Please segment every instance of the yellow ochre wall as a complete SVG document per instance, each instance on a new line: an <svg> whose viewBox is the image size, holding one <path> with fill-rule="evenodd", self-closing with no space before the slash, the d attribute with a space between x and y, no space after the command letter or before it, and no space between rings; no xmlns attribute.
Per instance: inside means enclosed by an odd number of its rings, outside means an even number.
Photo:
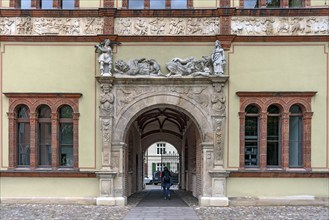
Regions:
<svg viewBox="0 0 329 220"><path fill-rule="evenodd" d="M96 56L94 52L94 44L88 43L58 43L1 43L2 59L2 92L29 93L82 93L82 97L79 100L79 165L82 170L95 169L95 156L100 154L100 152L95 152L96 147L95 132L98 130L96 126L96 114L98 111L95 104L96 98L96 89L95 72ZM8 98L2 95L2 120L2 153L1 158L2 160L1 167L4 168L8 167L8 118L6 114L8 111Z"/></svg>
<svg viewBox="0 0 329 220"><path fill-rule="evenodd" d="M312 120L312 139L311 143L312 149L311 153L312 165L313 170L328 170L328 148L326 141L328 137L328 113L326 107L328 95L327 93L328 79L328 45L321 43L309 43L305 44L301 43L293 43L239 44L237 43L232 45L231 49L228 53L229 85L229 140L228 145L229 151L227 168L237 168L239 165L239 118L238 114L240 105L239 98L235 93L239 91L296 91L300 92L307 91L317 91L316 95L312 99L312 110L314 113Z"/></svg>
<svg viewBox="0 0 329 220"><path fill-rule="evenodd" d="M226 52L227 64L225 74L229 74L229 83L224 87L227 98L227 127L225 155L225 167L230 170L236 170L239 165L239 98L235 93L239 91L318 91L312 99L312 109L314 113L312 121L312 170L328 171L328 152L326 140L328 133L328 91L328 45L323 43L233 43L230 49ZM33 92L54 93L58 92L67 93L82 93L79 105L79 165L81 170L95 170L101 167L101 154L100 133L98 115L98 106L99 86L94 77L98 74L97 56L94 51L94 43L18 43L2 42L1 47L2 57L2 92L19 92L26 93ZM56 178L7 178L1 177L0 181L2 197L23 196L93 196L98 194L98 179ZM328 179L286 178L227 178L228 196L279 196L308 194L316 196L324 196L329 195L324 186L328 186ZM152 58L158 61L163 73L168 73L164 65L174 57L185 58L193 56L198 59L205 55L210 55L214 46L214 42L202 43L146 43L124 43L120 46L114 48L114 61L120 59L127 61L138 58ZM2 142L1 169L5 170L8 165L8 119L6 114L8 110L8 99L2 94ZM79 182L86 188L90 185L91 189L77 191L69 189ZM47 191L47 184L53 184L54 188L61 188L64 190ZM292 187L294 182L299 187ZM25 191L31 188L31 193ZM277 186L273 191L272 187Z"/></svg>
<svg viewBox="0 0 329 220"><path fill-rule="evenodd" d="M0 187L1 197L22 197L20 198L29 197L69 197L95 197L99 195L99 182L98 178L21 178L11 178L1 177Z"/></svg>
<svg viewBox="0 0 329 220"><path fill-rule="evenodd" d="M297 196L302 196L311 195L317 197L329 197L329 179L323 178L227 178L227 197L274 197Z"/></svg>

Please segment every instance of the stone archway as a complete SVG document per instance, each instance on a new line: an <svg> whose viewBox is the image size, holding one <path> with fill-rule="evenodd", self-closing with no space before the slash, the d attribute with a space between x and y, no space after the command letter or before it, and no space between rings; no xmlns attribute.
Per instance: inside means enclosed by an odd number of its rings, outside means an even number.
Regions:
<svg viewBox="0 0 329 220"><path fill-rule="evenodd" d="M195 195L199 197L201 205L207 206L222 205L228 205L226 194L226 179L227 173L223 167L223 158L224 146L223 139L225 123L225 96L222 88L227 80L227 76L213 76L209 77L186 77L174 78L146 77L98 77L97 79L103 91L100 97L100 121L102 132L102 168L98 173L100 181L100 196L97 200L98 205L125 205L127 196L135 190L131 187L127 188L127 183L133 183L137 185L135 191L139 189L140 176L137 170L130 170L125 161L135 161L135 166L139 167L141 162L140 154L135 152L134 155L129 155L132 145L141 152L143 141L147 143L155 133L168 135L180 136L177 141L183 154L186 145L194 145L196 161L195 170ZM163 114L177 126L179 131L169 130L165 132L159 126L159 131L147 135L142 133L137 124L142 121L139 117L145 117L147 113L154 111L164 112L166 108L171 109L172 113ZM187 118L183 121L178 117ZM192 137L197 137L195 141Z"/></svg>

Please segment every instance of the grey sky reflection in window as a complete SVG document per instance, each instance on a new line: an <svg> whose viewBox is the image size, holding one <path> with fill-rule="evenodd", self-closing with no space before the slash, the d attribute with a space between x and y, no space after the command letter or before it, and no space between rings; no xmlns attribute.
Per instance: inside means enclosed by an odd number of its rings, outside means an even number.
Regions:
<svg viewBox="0 0 329 220"><path fill-rule="evenodd" d="M44 9L52 9L53 7L53 0L42 0L41 3L41 8Z"/></svg>
<svg viewBox="0 0 329 220"><path fill-rule="evenodd" d="M171 8L174 9L186 9L187 7L187 0L172 0L171 3Z"/></svg>
<svg viewBox="0 0 329 220"><path fill-rule="evenodd" d="M21 0L20 3L20 8L23 9L31 9L31 0Z"/></svg>
<svg viewBox="0 0 329 220"><path fill-rule="evenodd" d="M76 0L62 0L62 9L74 9L74 1Z"/></svg>
<svg viewBox="0 0 329 220"><path fill-rule="evenodd" d="M131 9L144 9L144 0L129 0L129 4L128 8Z"/></svg>
<svg viewBox="0 0 329 220"><path fill-rule="evenodd" d="M165 9L165 0L150 0L150 8L153 9Z"/></svg>
<svg viewBox="0 0 329 220"><path fill-rule="evenodd" d="M257 8L259 6L258 1L259 0L244 0L244 8Z"/></svg>

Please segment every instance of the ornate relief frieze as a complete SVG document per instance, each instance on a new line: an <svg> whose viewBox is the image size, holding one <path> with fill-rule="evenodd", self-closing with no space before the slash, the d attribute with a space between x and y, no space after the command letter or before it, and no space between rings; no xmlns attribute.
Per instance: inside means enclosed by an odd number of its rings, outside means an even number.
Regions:
<svg viewBox="0 0 329 220"><path fill-rule="evenodd" d="M103 18L90 17L72 18L65 18L37 17L0 17L0 35L92 35L103 34L104 23Z"/></svg>
<svg viewBox="0 0 329 220"><path fill-rule="evenodd" d="M232 17L231 22L231 34L244 35L255 35L253 36L262 35L275 35L314 35L325 35L329 34L329 17L321 16L319 17Z"/></svg>
<svg viewBox="0 0 329 220"><path fill-rule="evenodd" d="M119 114L122 109L133 102L134 100L139 98L148 94L153 94L151 95L157 94L166 93L173 93L177 95L180 95L193 100L204 108L208 106L210 101L205 91L207 87L205 86L194 87L192 86L156 86L152 87L148 86L142 86L138 87L122 87L118 88L116 98L117 96L116 103L116 113Z"/></svg>
<svg viewBox="0 0 329 220"><path fill-rule="evenodd" d="M154 18L144 17L129 17L125 18L119 18L115 19L115 28L114 33L120 35L140 35L144 36L151 35L169 35L173 36L178 35L215 35L219 34L219 17L190 18L183 18L179 17L175 18L159 17Z"/></svg>

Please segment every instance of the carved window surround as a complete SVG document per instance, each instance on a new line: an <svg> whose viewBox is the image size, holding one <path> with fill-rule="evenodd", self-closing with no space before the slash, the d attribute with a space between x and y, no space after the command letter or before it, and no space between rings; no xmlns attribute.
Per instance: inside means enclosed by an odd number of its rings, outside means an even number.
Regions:
<svg viewBox="0 0 329 220"><path fill-rule="evenodd" d="M9 169L28 170L38 170L43 171L51 169L56 170L78 169L79 165L78 160L78 142L79 98L83 95L76 93L67 94L61 93L4 93L5 96L9 98L9 108L8 112L9 128ZM38 167L38 146L37 139L38 141L37 124L37 110L41 105L45 105L49 106L51 110L52 132L51 149L52 147L52 160L51 167L43 169ZM59 142L59 109L66 104L71 107L73 111L73 163L71 168L66 168L60 167ZM30 166L21 168L17 166L18 162L17 153L17 137L16 133L17 125L17 108L22 105L26 105L30 113L29 121L31 129L30 134Z"/></svg>
<svg viewBox="0 0 329 220"><path fill-rule="evenodd" d="M239 114L240 120L240 169L265 170L276 170L267 167L267 128L267 108L272 105L278 106L281 110L281 139L280 143L281 151L279 167L275 169L282 170L289 170L289 145L289 125L290 107L297 104L302 110L302 118L303 122L302 133L303 138L302 141L302 165L301 170L307 171L311 169L311 130L312 124L311 122L313 113L311 109L311 104L312 98L317 92L237 92L237 94L240 98L240 110ZM259 143L258 150L259 162L257 167L249 168L245 166L245 123L246 115L245 110L248 105L253 105L257 107L259 112L259 130L258 134Z"/></svg>

